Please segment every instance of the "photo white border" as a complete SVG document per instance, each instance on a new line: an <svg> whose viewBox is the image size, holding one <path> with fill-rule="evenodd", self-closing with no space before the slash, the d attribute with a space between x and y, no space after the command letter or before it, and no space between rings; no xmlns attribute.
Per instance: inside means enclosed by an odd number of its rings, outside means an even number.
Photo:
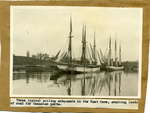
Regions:
<svg viewBox="0 0 150 113"><path fill-rule="evenodd" d="M125 98L140 99L141 97L141 92L142 94L141 89L142 75L141 71L142 73L142 47L143 31L143 8L136 7L133 9L137 8L135 9L141 9L142 11L142 24L141 28L142 32L140 37L139 35L139 59L137 60L139 60L138 64L139 62L138 79L138 96L68 96L56 95L58 96L52 95L14 95L12 91L13 87L13 81L12 83L13 79L13 49L12 50L11 48L13 48L13 38L12 40L13 36L13 30L11 26L13 25L13 7L51 7L51 6L29 6L23 5L25 6L19 6L11 5L10 8L10 85L9 83L10 87L10 90L9 88L10 93L10 97L44 97L48 98L46 97L52 98L50 97L57 98L61 98L59 97L64 98L94 98L92 99L99 98L99 99L106 98ZM72 6L56 6L59 7L74 7ZM104 7L107 8L121 8L119 7ZM82 7L86 7L84 6L79 6ZM53 7L55 6L52 6L52 8ZM120 7L123 8L125 7ZM79 7L78 5L77 7ZM100 7L102 7L101 5Z"/></svg>

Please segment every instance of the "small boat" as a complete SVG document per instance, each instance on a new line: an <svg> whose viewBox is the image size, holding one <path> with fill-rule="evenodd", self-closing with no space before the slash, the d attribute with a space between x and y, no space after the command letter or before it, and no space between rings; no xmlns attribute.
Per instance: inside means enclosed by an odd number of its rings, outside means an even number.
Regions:
<svg viewBox="0 0 150 113"><path fill-rule="evenodd" d="M13 74L25 74L27 72L24 70L15 70L14 69Z"/></svg>

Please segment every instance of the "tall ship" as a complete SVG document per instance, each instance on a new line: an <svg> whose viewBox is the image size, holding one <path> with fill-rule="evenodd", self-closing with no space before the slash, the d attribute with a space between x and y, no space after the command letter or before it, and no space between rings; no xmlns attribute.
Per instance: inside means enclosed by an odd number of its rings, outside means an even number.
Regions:
<svg viewBox="0 0 150 113"><path fill-rule="evenodd" d="M121 44L119 47L119 58L118 60L117 53L117 42L115 39L115 46L114 59L112 57L112 53L111 42L111 38L110 36L109 44L109 48L107 61L106 65L105 69L106 67L106 71L114 71L123 70L124 68L121 61Z"/></svg>
<svg viewBox="0 0 150 113"><path fill-rule="evenodd" d="M98 61L96 56L98 56L96 52L96 48L95 33L94 34L94 42L93 47L90 48L90 50L92 54L90 55L89 54L89 50L87 46L88 44L87 45L86 34L86 25L83 25L82 32L82 40L81 42L82 48L81 52L82 51L80 58L80 59L73 58L72 51L73 51L72 42L73 44L72 25L72 20L70 16L70 23L69 40L68 48L67 52L63 52L62 54L58 56L58 59L56 59L57 67L59 71L67 73L84 73L100 71L100 63L99 65L97 61ZM90 58L87 58L87 53L89 57L90 56ZM60 54L60 53L61 52L57 53Z"/></svg>

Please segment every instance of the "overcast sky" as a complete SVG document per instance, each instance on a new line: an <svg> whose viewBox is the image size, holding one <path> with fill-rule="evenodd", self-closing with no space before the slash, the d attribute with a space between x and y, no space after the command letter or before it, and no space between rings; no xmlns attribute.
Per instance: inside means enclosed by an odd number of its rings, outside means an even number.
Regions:
<svg viewBox="0 0 150 113"><path fill-rule="evenodd" d="M18 55L25 56L27 51L30 51L30 54L35 54L39 52L46 52L52 56L56 54L60 49L67 50L68 45L69 23L70 16L72 17L72 21L73 33L74 38L72 39L73 43L73 54L75 57L79 57L81 50L81 45L82 27L85 23L87 27L87 43L93 43L94 31L96 34L96 41L97 49L101 48L104 53L108 47L108 42L110 35L112 38L112 51L114 48L114 40L116 39L118 43L117 44L121 44L122 48L122 60L138 60L139 54L139 50L140 40L142 37L142 19L143 13L141 8L126 8L90 7L85 7L51 6L12 6L11 9L11 39L13 43L13 54Z"/></svg>

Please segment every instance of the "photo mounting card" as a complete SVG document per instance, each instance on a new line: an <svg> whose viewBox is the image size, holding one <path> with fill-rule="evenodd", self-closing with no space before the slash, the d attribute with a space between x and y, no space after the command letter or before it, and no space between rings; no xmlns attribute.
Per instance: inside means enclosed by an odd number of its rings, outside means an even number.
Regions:
<svg viewBox="0 0 150 113"><path fill-rule="evenodd" d="M144 99L145 92L146 90L144 86L144 81L143 77L147 78L147 62L143 62L143 58L147 59L148 53L146 53L142 50L148 51L148 47L147 40L148 40L147 29L150 26L146 26L148 15L146 6L128 7L111 6L107 7L87 4L87 6L77 5L73 6L66 3L61 5L39 5L43 3L38 3L34 2L27 6L24 2L20 5L16 2L12 5L4 6L6 14L5 18L7 18L2 25L2 26L7 28L3 29L1 41L2 47L2 64L4 63L3 59L7 61L8 69L1 72L7 74L7 86L9 89L7 92L7 101L1 109L5 109L17 111L26 111L30 110L35 111L39 110L43 112L47 110L52 111L74 111L81 112L85 111L92 112L98 111L105 112L138 112L143 110L144 106L141 106ZM3 48L5 47L10 56L4 57ZM0 69L4 69L3 64ZM0 95L0 100L4 94ZM144 63L146 67L143 70ZM5 12L1 11L0 15ZM5 24L9 24L9 27ZM5 42L7 45L4 46Z"/></svg>

